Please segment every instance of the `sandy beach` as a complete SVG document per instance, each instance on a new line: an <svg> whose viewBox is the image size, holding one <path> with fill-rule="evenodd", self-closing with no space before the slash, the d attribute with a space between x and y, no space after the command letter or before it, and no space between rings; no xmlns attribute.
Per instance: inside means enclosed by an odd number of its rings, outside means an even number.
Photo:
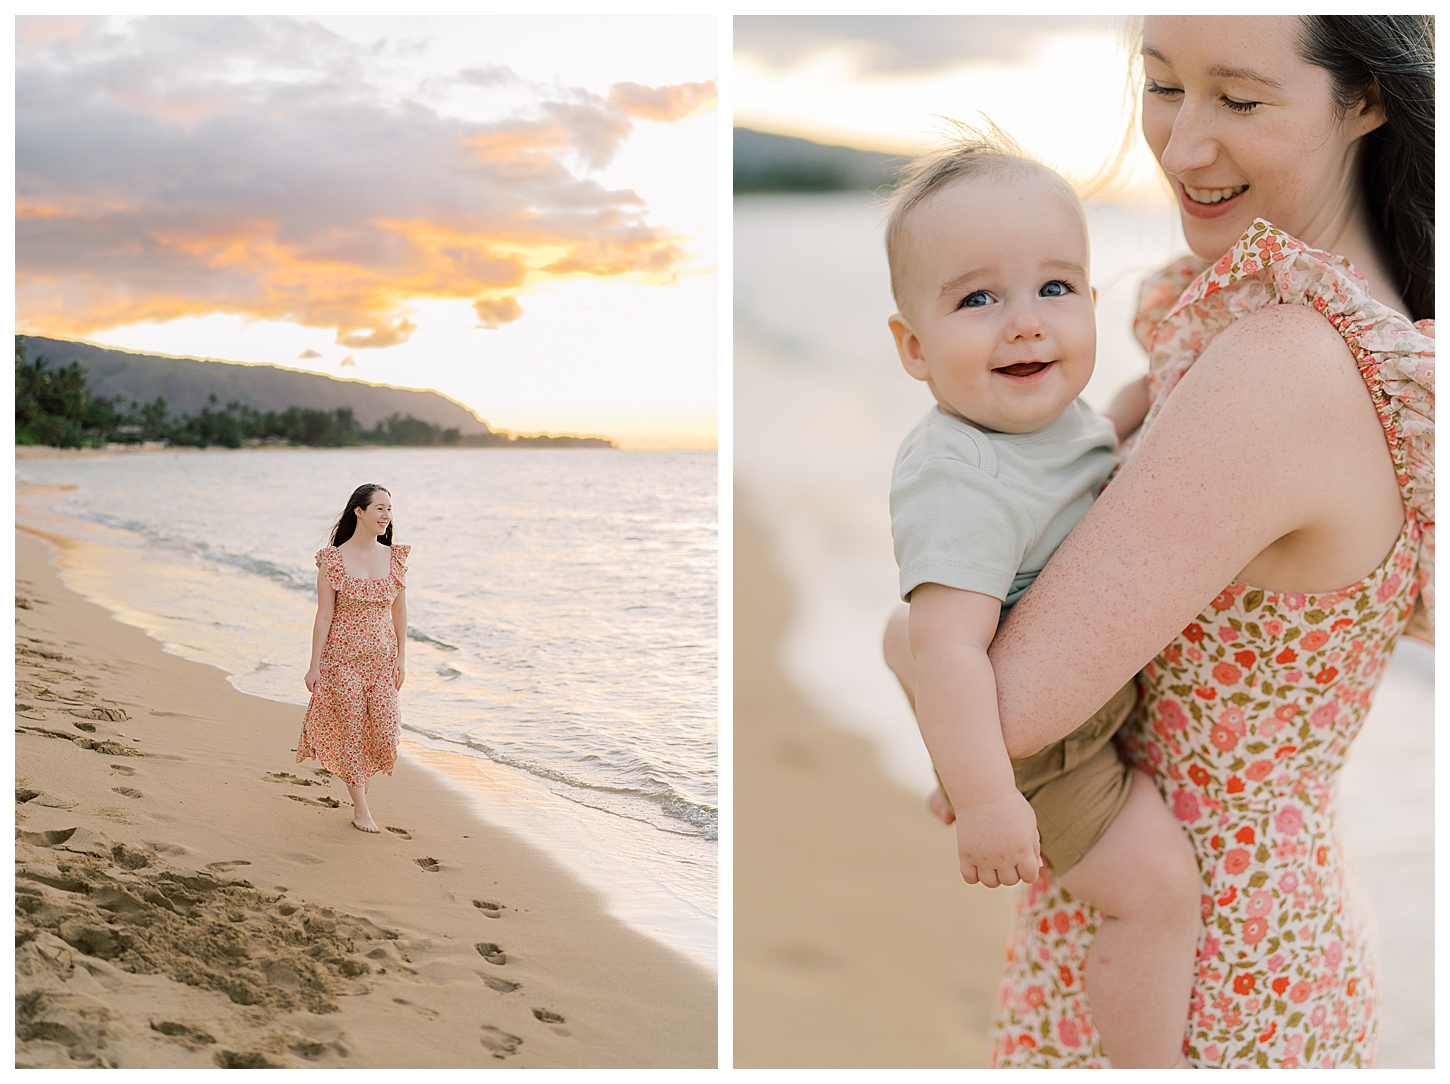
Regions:
<svg viewBox="0 0 1450 1084"><path fill-rule="evenodd" d="M477 819L441 778L409 759L372 784L372 805L384 834L368 837L349 827L350 805L341 782L293 756L302 709L241 694L215 669L168 655L157 642L62 587L52 563L60 545L66 562L85 561L85 545L16 532L17 1067L715 1067L717 985L712 975L606 914L599 898L525 843Z"/></svg>
<svg viewBox="0 0 1450 1084"><path fill-rule="evenodd" d="M964 884L957 873L953 834L929 817L922 799L888 781L867 741L827 725L783 678L777 648L789 614L788 588L771 565L767 538L736 504L735 531L735 1064L739 1067L985 1067L986 1037L1010 914L1010 895Z"/></svg>

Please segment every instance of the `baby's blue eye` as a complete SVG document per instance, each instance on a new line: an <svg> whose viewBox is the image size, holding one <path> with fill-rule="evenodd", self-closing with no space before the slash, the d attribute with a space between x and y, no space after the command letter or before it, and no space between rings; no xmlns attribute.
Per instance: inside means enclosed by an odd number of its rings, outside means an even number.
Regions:
<svg viewBox="0 0 1450 1084"><path fill-rule="evenodd" d="M1050 297L1058 297L1065 296L1072 292L1071 287L1065 282L1054 280L1044 284L1039 291L1039 296Z"/></svg>
<svg viewBox="0 0 1450 1084"><path fill-rule="evenodd" d="M966 296L960 303L959 307L980 307L986 305L990 299L989 295L984 291L976 291Z"/></svg>

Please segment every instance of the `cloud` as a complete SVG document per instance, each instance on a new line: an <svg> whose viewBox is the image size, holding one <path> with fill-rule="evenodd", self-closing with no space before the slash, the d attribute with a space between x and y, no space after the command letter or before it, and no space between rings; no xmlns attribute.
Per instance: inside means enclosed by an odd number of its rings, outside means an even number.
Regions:
<svg viewBox="0 0 1450 1084"><path fill-rule="evenodd" d="M414 100L388 100L370 80L367 50L315 25L289 17L147 17L118 27L105 20L19 20L16 82L17 318L25 331L78 335L130 323L225 313L331 329L346 349L375 349L405 341L415 329L410 303L428 298L474 301L482 326L495 327L523 315L514 294L569 275L671 283L693 259L673 232L649 221L647 206L634 191L603 186L593 174L614 159L638 120L673 122L711 107L715 94L712 82L655 88L620 82L605 97L582 89L556 89L515 114L484 123L443 116ZM482 86L518 81L507 68L477 64L456 77Z"/></svg>
<svg viewBox="0 0 1450 1084"><path fill-rule="evenodd" d="M1012 63L1028 59L1046 39L1057 35L1112 28L1111 19L1101 16L930 16L860 16L737 16L734 21L734 49L737 55L746 55L776 69L788 69L822 52L844 48L853 53L861 73L887 75L920 74L952 70L983 62Z"/></svg>
<svg viewBox="0 0 1450 1084"><path fill-rule="evenodd" d="M339 368L355 367L356 365L355 357L352 355L348 355L340 361Z"/></svg>
<svg viewBox="0 0 1450 1084"><path fill-rule="evenodd" d="M299 360L309 360L323 357L324 355L310 348L303 351L298 357Z"/></svg>
<svg viewBox="0 0 1450 1084"><path fill-rule="evenodd" d="M686 118L714 106L717 101L716 83L711 81L654 88L631 82L616 83L610 90L607 101L629 116L667 123Z"/></svg>
<svg viewBox="0 0 1450 1084"><path fill-rule="evenodd" d="M503 324L518 320L523 314L523 309L514 297L506 297L480 299L472 305L479 318L481 327L496 329Z"/></svg>
<svg viewBox="0 0 1450 1084"><path fill-rule="evenodd" d="M480 67L470 67L459 72L457 76L458 81L480 87L492 87L506 85L516 81L517 77L510 69L502 65L487 65Z"/></svg>

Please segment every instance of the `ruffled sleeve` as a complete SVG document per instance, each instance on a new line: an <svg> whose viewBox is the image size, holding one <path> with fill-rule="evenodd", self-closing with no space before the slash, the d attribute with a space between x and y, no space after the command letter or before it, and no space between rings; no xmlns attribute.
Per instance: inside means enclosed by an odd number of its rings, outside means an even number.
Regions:
<svg viewBox="0 0 1450 1084"><path fill-rule="evenodd" d="M1139 290L1138 306L1132 327L1133 333L1145 350L1151 353L1150 334L1165 318L1184 292L1207 266L1207 262L1195 256L1183 257L1144 279Z"/></svg>
<svg viewBox="0 0 1450 1084"><path fill-rule="evenodd" d="M406 563L411 547L407 545L396 544L391 547L392 553L391 557L390 576L399 588L405 587Z"/></svg>
<svg viewBox="0 0 1450 1084"><path fill-rule="evenodd" d="M1417 592L1406 633L1433 642L1434 570L1434 321L1415 323L1369 296L1363 277L1344 259L1306 246L1261 219L1256 219L1235 245L1210 267L1199 262L1201 269L1155 324L1164 296L1191 265L1182 260L1158 275L1163 284L1144 291L1135 330L1149 352L1152 404L1143 428L1153 423L1168 394L1220 331L1244 316L1272 304L1303 304L1322 314L1339 333L1352 352L1382 424L1412 530L1417 533Z"/></svg>
<svg viewBox="0 0 1450 1084"><path fill-rule="evenodd" d="M336 547L329 546L318 551L315 558L317 567L324 570L330 585L335 592L342 589L345 574L345 570L341 556Z"/></svg>

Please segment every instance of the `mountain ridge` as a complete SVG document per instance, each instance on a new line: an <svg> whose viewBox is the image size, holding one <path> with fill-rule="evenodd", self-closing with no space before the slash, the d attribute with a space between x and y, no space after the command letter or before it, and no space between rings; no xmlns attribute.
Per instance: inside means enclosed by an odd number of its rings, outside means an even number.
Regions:
<svg viewBox="0 0 1450 1084"><path fill-rule="evenodd" d="M140 353L78 341L24 335L20 337L31 360L44 356L51 368L60 368L75 360L86 370L91 395L101 398L122 397L145 405L164 395L170 413L191 414L236 400L261 412L284 411L290 407L329 411L350 407L361 426L369 428L395 414L409 415L445 429L457 428L464 437L495 432L488 423L465 405L432 389L411 389L293 369L271 363L252 363Z"/></svg>

